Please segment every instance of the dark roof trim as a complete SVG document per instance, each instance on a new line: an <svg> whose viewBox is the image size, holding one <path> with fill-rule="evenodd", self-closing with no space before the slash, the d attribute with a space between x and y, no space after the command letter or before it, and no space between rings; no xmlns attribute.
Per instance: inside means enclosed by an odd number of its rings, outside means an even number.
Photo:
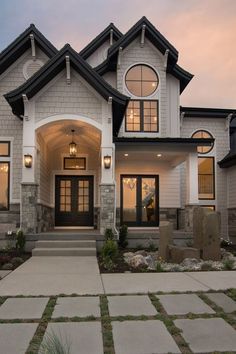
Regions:
<svg viewBox="0 0 236 354"><path fill-rule="evenodd" d="M218 162L218 164L220 167L221 168L227 168L231 167L235 165L236 167L236 152L234 152L230 151L222 160Z"/></svg>
<svg viewBox="0 0 236 354"><path fill-rule="evenodd" d="M94 69L101 75L109 71L115 71L118 56L119 48L122 47L123 49L129 45L140 33L142 30L142 26L145 25L146 27L145 31L145 35L153 44L164 55L167 49L169 51L167 65L167 72L171 74L180 80L180 92L182 92L193 77L194 76L177 65L178 56L178 52L166 39L151 23L146 17L142 17L134 26L115 43L112 45L108 51L108 55L106 60Z"/></svg>
<svg viewBox="0 0 236 354"><path fill-rule="evenodd" d="M19 36L7 47L0 53L0 75L21 56L25 51L31 47L30 34L33 34L36 43L39 48L51 59L58 51L43 35L35 26L36 25L32 24Z"/></svg>
<svg viewBox="0 0 236 354"><path fill-rule="evenodd" d="M90 56L106 41L110 38L110 34L111 28L113 31L113 39L116 41L123 36L123 35L116 26L112 23L110 23L110 24L84 48L79 53L85 61L89 56Z"/></svg>
<svg viewBox="0 0 236 354"><path fill-rule="evenodd" d="M119 129L122 122L125 111L129 98L126 96L120 93L109 85L104 79L93 70L89 64L88 64L67 44L50 60L45 65L23 84L19 87L5 95L4 96L12 108L13 113L19 117L24 116L24 107L22 95L25 94L29 100L38 92L60 72L65 68L66 64L65 56L68 55L70 58L71 66L105 99L107 100L112 96L113 122L113 133L114 135L118 134Z"/></svg>
<svg viewBox="0 0 236 354"><path fill-rule="evenodd" d="M233 114L233 116L236 116L236 109L226 109L212 108L192 107L180 107L180 112L183 113L184 113L184 117L189 117L189 118L193 117L197 117L202 118L200 117L207 118L226 118L229 114Z"/></svg>
<svg viewBox="0 0 236 354"><path fill-rule="evenodd" d="M142 144L156 144L160 143L169 144L184 144L211 146L214 142L214 139L208 138L210 139L194 138L180 138L182 137L174 138L169 138L171 137L163 138L146 138L126 137L114 137L113 139L114 143L118 145L121 144L135 144L133 143Z"/></svg>

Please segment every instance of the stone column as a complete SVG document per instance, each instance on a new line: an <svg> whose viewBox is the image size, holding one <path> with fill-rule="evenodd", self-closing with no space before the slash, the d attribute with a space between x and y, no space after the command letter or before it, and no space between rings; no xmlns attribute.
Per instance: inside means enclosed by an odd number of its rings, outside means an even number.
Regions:
<svg viewBox="0 0 236 354"><path fill-rule="evenodd" d="M100 187L100 231L103 235L106 228L110 228L114 230L115 220L115 185L113 184L101 184Z"/></svg>
<svg viewBox="0 0 236 354"><path fill-rule="evenodd" d="M22 183L21 186L21 229L22 229L24 233L28 234L29 233L37 233L37 205L38 189L38 185L34 183Z"/></svg>

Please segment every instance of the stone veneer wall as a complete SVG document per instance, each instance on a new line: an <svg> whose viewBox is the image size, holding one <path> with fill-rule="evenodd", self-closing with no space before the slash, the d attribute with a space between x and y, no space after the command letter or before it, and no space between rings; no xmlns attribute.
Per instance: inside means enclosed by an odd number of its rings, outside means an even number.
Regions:
<svg viewBox="0 0 236 354"><path fill-rule="evenodd" d="M236 244L236 208L232 208L228 209L228 217L229 233L230 240L235 244Z"/></svg>
<svg viewBox="0 0 236 354"><path fill-rule="evenodd" d="M38 204L37 207L37 232L45 232L53 229L54 227L54 208L52 208L48 206L42 204Z"/></svg>
<svg viewBox="0 0 236 354"><path fill-rule="evenodd" d="M100 230L103 234L106 228L110 228L114 229L114 215L115 195L115 185L111 184L104 184L100 185Z"/></svg>
<svg viewBox="0 0 236 354"><path fill-rule="evenodd" d="M26 233L37 233L37 205L38 189L38 185L36 184L30 184L22 183L21 188L21 227L25 234Z"/></svg>

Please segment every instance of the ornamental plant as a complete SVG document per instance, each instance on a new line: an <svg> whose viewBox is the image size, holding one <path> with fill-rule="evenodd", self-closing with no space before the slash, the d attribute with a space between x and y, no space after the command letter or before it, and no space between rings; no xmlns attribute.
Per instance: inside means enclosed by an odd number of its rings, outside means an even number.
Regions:
<svg viewBox="0 0 236 354"><path fill-rule="evenodd" d="M122 225L119 229L119 242L118 242L120 247L122 248L126 248L128 245L127 237L128 233L128 229L127 225Z"/></svg>
<svg viewBox="0 0 236 354"><path fill-rule="evenodd" d="M16 247L20 252L24 251L24 249L26 241L25 236L22 230L18 229L20 230L17 230L16 235Z"/></svg>

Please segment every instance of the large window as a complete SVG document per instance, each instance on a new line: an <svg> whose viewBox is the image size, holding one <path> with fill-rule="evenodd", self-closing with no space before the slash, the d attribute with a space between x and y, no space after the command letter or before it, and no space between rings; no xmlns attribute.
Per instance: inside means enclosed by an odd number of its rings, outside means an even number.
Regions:
<svg viewBox="0 0 236 354"><path fill-rule="evenodd" d="M10 155L10 142L0 142L0 157L9 157Z"/></svg>
<svg viewBox="0 0 236 354"><path fill-rule="evenodd" d="M82 157L65 157L64 160L64 169L67 170L85 170L86 168L86 158Z"/></svg>
<svg viewBox="0 0 236 354"><path fill-rule="evenodd" d="M8 210L9 208L9 162L0 162L0 210Z"/></svg>
<svg viewBox="0 0 236 354"><path fill-rule="evenodd" d="M192 136L192 138L198 138L213 139L212 135L208 132L204 130L198 130L200 131L196 131ZM213 143L211 146L198 146L197 149L198 153L204 154L209 153L212 149L214 145Z"/></svg>
<svg viewBox="0 0 236 354"><path fill-rule="evenodd" d="M199 199L215 199L215 180L214 161L214 157L199 157L198 160L198 177L199 193Z"/></svg>
<svg viewBox="0 0 236 354"><path fill-rule="evenodd" d="M159 81L158 77L156 73L153 69L146 65L139 64L134 66L130 69L129 70L126 75L125 80L126 85L130 93L138 97L145 97L149 96L155 92L158 86L159 82Z"/></svg>
<svg viewBox="0 0 236 354"><path fill-rule="evenodd" d="M126 113L126 131L131 132L158 132L159 128L158 109L158 101L150 100L145 100L139 101L135 100L131 100L128 105Z"/></svg>

